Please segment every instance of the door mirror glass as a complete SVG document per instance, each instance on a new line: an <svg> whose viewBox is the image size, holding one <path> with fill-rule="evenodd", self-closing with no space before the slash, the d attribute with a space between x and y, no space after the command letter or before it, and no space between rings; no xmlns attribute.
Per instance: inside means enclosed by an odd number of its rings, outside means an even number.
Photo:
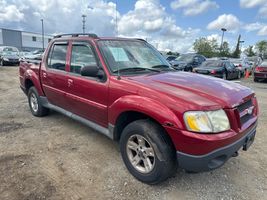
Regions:
<svg viewBox="0 0 267 200"><path fill-rule="evenodd" d="M84 76L97 77L98 72L99 70L98 66L94 65L90 66L85 66L81 68L81 75Z"/></svg>
<svg viewBox="0 0 267 200"><path fill-rule="evenodd" d="M95 77L102 79L104 77L104 73L102 69L101 69L97 66L95 65L91 65L93 66L86 66L82 67L81 72L81 74L82 76Z"/></svg>

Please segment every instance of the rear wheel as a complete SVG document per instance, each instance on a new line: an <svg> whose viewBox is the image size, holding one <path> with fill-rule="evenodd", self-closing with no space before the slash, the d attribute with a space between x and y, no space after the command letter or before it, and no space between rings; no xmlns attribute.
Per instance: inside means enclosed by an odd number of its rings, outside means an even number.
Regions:
<svg viewBox="0 0 267 200"><path fill-rule="evenodd" d="M35 87L31 87L28 92L28 98L29 106L31 111L34 116L41 117L47 115L49 111L49 109L42 106L41 101L37 91Z"/></svg>
<svg viewBox="0 0 267 200"><path fill-rule="evenodd" d="M241 72L239 70L238 74L237 79L240 79L241 77Z"/></svg>
<svg viewBox="0 0 267 200"><path fill-rule="evenodd" d="M175 150L172 145L170 139L166 135L163 128L159 125L149 120L137 120L127 125L122 134L120 141L120 148L123 160L127 168L132 175L139 180L145 183L150 184L155 184L160 182L166 179L175 173L177 165L176 154Z"/></svg>

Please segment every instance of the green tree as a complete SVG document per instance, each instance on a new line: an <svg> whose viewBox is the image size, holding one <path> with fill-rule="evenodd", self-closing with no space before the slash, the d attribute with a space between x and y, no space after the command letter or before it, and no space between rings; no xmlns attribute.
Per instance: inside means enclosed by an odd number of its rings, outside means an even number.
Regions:
<svg viewBox="0 0 267 200"><path fill-rule="evenodd" d="M221 51L220 54L221 57L228 57L230 55L230 51L229 44L228 42L224 41L222 45Z"/></svg>
<svg viewBox="0 0 267 200"><path fill-rule="evenodd" d="M248 57L251 57L256 55L256 54L253 49L253 47L251 44L246 50L245 48L245 52Z"/></svg>
<svg viewBox="0 0 267 200"><path fill-rule="evenodd" d="M232 55L233 58L239 58L240 56L241 51L240 50L240 43L241 35L239 35L237 42L236 48Z"/></svg>
<svg viewBox="0 0 267 200"><path fill-rule="evenodd" d="M194 50L198 53L204 55L204 56L210 58L208 57L213 57L217 55L218 44L216 39L208 40L207 38L203 37L202 38L196 39L193 45Z"/></svg>
<svg viewBox="0 0 267 200"><path fill-rule="evenodd" d="M256 48L258 51L262 56L262 57L266 58L267 56L267 41L265 40L261 40L263 41L258 41L260 42L256 43Z"/></svg>

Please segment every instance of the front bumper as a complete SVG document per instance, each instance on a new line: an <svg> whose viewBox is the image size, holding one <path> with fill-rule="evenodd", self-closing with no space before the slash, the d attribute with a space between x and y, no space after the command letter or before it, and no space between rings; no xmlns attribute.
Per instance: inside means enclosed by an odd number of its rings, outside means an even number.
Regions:
<svg viewBox="0 0 267 200"><path fill-rule="evenodd" d="M254 72L254 77L257 78L263 79L267 79L267 72Z"/></svg>
<svg viewBox="0 0 267 200"><path fill-rule="evenodd" d="M21 62L18 60L9 60L7 61L3 60L3 62L7 65L17 65Z"/></svg>
<svg viewBox="0 0 267 200"><path fill-rule="evenodd" d="M246 151L251 144L253 143L256 132L256 124L252 129L248 129L250 130L241 138L235 142L231 144L221 148L215 150L207 154L203 155L192 155L184 153L177 151L176 153L179 166L180 167L186 170L195 172L208 171L221 167L226 161L238 152L241 148Z"/></svg>

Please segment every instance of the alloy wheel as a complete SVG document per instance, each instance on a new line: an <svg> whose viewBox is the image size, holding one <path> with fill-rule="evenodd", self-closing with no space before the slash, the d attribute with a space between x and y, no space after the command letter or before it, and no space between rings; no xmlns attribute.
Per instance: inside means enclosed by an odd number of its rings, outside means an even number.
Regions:
<svg viewBox="0 0 267 200"><path fill-rule="evenodd" d="M38 101L36 96L33 92L30 97L30 104L33 111L36 112L38 111Z"/></svg>
<svg viewBox="0 0 267 200"><path fill-rule="evenodd" d="M127 147L127 155L129 160L131 164L138 172L146 174L151 172L153 169L155 165L155 153L149 141L142 136L138 134L135 134L130 137L127 142L126 149Z"/></svg>

